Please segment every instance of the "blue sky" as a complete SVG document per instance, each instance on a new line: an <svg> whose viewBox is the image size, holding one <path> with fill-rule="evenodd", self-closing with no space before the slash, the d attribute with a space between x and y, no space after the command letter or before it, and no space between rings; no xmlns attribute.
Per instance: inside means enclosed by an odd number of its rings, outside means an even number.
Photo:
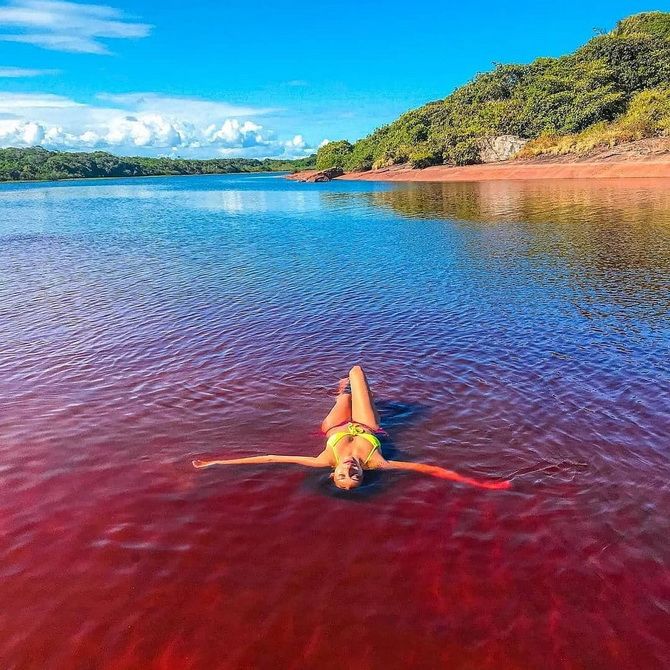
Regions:
<svg viewBox="0 0 670 670"><path fill-rule="evenodd" d="M216 0L185 2L147 0L76 3L51 0L0 0L0 146L41 146L69 150L103 149L124 155L237 156L305 156L326 139L357 139L412 108L443 96L495 62L527 62L538 56L557 56L570 51L591 37L595 28L610 29L619 18L642 11L670 10L670 3L605 1L548 3L487 1L463 3L412 0L264 1Z"/></svg>

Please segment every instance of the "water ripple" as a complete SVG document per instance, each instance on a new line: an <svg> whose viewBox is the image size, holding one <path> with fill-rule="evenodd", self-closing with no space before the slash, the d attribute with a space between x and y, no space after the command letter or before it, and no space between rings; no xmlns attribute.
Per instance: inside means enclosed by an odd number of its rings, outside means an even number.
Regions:
<svg viewBox="0 0 670 670"><path fill-rule="evenodd" d="M0 570L0 666L4 668L350 667L353 638L358 667L545 668L660 668L669 666L670 581L668 451L670 412L670 195L664 183L630 182L377 185L369 183L294 184L270 175L225 176L0 187L0 524L2 535ZM368 369L387 433L386 450L397 457L434 463L474 476L513 479L513 490L484 492L410 475L376 478L360 497L335 495L324 473L285 468L191 469L190 459L201 454L316 453L323 445L314 431L329 408L334 383L358 361Z"/></svg>

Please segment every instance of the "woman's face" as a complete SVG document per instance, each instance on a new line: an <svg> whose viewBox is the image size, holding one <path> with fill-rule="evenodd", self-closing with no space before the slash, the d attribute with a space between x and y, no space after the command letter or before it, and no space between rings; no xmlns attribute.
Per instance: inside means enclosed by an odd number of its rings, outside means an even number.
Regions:
<svg viewBox="0 0 670 670"><path fill-rule="evenodd" d="M333 475L333 481L338 488L349 490L359 487L363 480L363 468L359 460L350 456L343 459L335 468Z"/></svg>

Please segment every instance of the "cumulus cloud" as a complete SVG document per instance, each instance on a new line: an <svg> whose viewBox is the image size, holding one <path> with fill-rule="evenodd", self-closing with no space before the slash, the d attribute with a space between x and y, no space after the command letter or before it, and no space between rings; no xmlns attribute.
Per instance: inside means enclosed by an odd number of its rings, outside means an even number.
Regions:
<svg viewBox="0 0 670 670"><path fill-rule="evenodd" d="M305 141L302 135L297 134L292 139L285 142L284 145L288 148L292 150L299 150L303 149L306 145Z"/></svg>
<svg viewBox="0 0 670 670"><path fill-rule="evenodd" d="M10 145L29 146L38 145L43 142L45 134L45 128L39 124L32 122L26 122L18 120L6 119L0 119L0 145L5 146L7 141Z"/></svg>
<svg viewBox="0 0 670 670"><path fill-rule="evenodd" d="M214 124L207 127L204 132L204 136L208 142L215 144L223 148L227 148L261 146L270 141L270 137L265 137L263 127L250 121L241 122L236 119L227 119L218 127Z"/></svg>
<svg viewBox="0 0 670 670"><path fill-rule="evenodd" d="M104 135L98 135L93 131L87 131L86 139L84 140L101 146L120 147L131 144L136 147L176 147L184 145L188 140L188 134L176 124L157 114L147 114L140 117L129 116L112 119Z"/></svg>
<svg viewBox="0 0 670 670"><path fill-rule="evenodd" d="M12 0L7 4L0 7L0 29L8 31L0 34L0 40L25 43L51 50L80 53L105 54L110 53L104 40L113 39L144 38L150 33L152 26L135 20L117 9L106 5L83 4L59 0Z"/></svg>
<svg viewBox="0 0 670 670"><path fill-rule="evenodd" d="M103 95L98 98L112 104L104 106L83 104L61 95L10 93L0 95L0 146L42 146L53 149L74 150L106 149L120 154L177 155L197 157L230 156L264 157L269 156L299 157L309 154L312 148L299 133L286 140L277 137L275 132L254 121L226 116L231 111L244 111L258 115L268 111L239 107L222 102L185 98L172 98L151 93L120 96Z"/></svg>

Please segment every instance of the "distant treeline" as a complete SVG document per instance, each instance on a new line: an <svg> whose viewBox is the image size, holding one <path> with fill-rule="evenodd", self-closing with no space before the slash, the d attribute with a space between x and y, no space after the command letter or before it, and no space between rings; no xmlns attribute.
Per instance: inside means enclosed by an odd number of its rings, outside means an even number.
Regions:
<svg viewBox="0 0 670 670"><path fill-rule="evenodd" d="M512 135L528 141L521 155L584 153L596 147L613 145L655 136L670 135L670 12L648 12L625 18L610 32L598 34L574 52L559 58L539 58L528 64L497 65L492 71L480 74L445 98L407 112L395 121L352 144L345 140L328 143L318 150L316 163L318 169L334 167L357 171L404 163L420 168L438 164L460 165L479 162L482 139L503 135Z"/></svg>
<svg viewBox="0 0 670 670"><path fill-rule="evenodd" d="M85 178L218 174L249 172L285 171L291 172L313 168L315 163L315 156L294 160L268 159L259 160L238 158L205 160L138 157L120 157L106 152L98 151L89 153L49 151L40 147L34 148L14 148L0 149L0 181L43 180L55 180Z"/></svg>

